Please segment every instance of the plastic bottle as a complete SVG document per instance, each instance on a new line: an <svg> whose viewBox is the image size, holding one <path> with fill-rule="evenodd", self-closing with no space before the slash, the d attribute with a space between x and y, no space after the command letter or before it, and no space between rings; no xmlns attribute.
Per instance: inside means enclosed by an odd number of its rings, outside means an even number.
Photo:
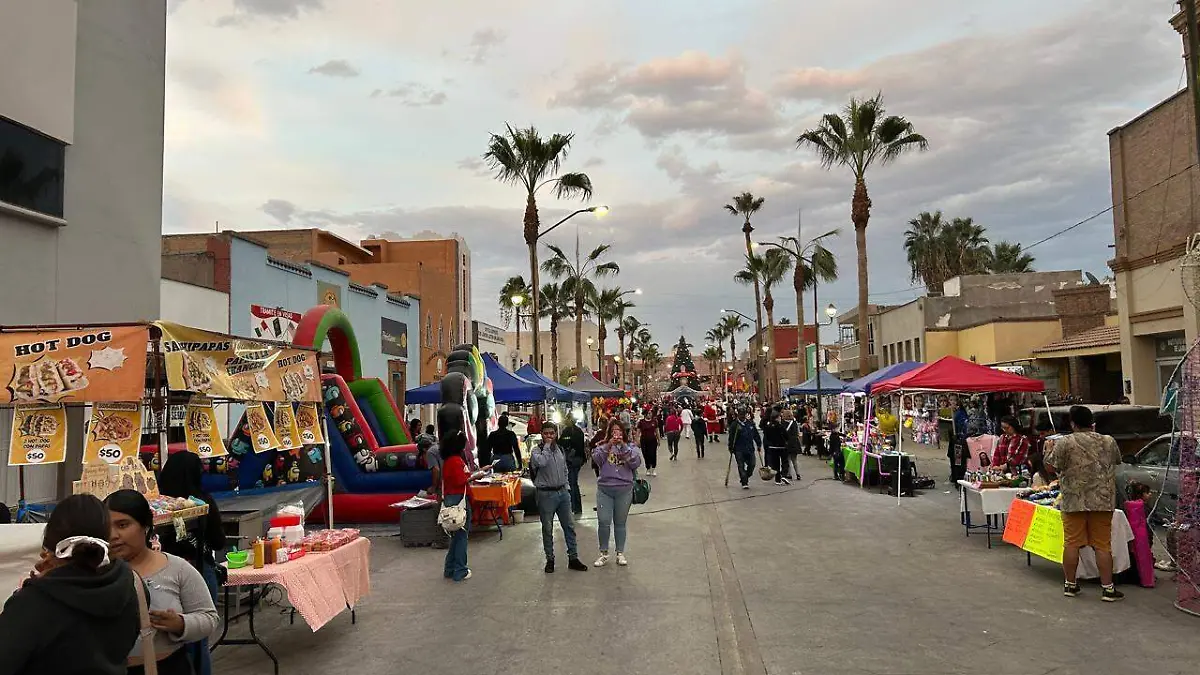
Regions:
<svg viewBox="0 0 1200 675"><path fill-rule="evenodd" d="M254 541L252 548L252 552L254 560L253 564L254 568L259 569L263 568L265 563L265 547L264 542L260 537Z"/></svg>
<svg viewBox="0 0 1200 675"><path fill-rule="evenodd" d="M298 544L303 540L305 533L303 525L296 524L298 525L290 525L284 528L283 529L282 537L285 542L290 545L294 544Z"/></svg>

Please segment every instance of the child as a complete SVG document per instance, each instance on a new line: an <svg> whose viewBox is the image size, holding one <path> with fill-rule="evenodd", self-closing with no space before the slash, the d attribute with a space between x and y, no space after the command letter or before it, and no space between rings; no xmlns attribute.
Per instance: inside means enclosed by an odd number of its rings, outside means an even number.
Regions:
<svg viewBox="0 0 1200 675"><path fill-rule="evenodd" d="M845 458L842 448L842 437L836 426L831 426L827 442L828 446L828 452L832 455L835 480L845 481Z"/></svg>
<svg viewBox="0 0 1200 675"><path fill-rule="evenodd" d="M1151 550L1153 554L1154 531L1150 521L1151 511L1154 505L1153 500L1153 490L1147 485L1141 482L1133 481L1126 486L1126 501L1140 501L1144 504L1143 511L1146 517L1146 527L1149 537ZM1167 546L1169 559L1157 560L1154 564L1155 568L1164 571L1174 571L1175 567L1172 559L1175 555L1174 548L1174 537L1168 536ZM1170 529L1169 535L1174 533Z"/></svg>

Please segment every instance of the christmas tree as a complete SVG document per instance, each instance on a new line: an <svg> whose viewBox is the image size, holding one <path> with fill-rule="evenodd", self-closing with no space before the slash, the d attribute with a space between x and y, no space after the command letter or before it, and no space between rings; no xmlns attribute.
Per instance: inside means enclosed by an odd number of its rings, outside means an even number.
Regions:
<svg viewBox="0 0 1200 675"><path fill-rule="evenodd" d="M669 390L674 390L684 385L696 390L700 389L699 377L690 351L691 346L682 335L674 349L674 360L671 373L672 383Z"/></svg>

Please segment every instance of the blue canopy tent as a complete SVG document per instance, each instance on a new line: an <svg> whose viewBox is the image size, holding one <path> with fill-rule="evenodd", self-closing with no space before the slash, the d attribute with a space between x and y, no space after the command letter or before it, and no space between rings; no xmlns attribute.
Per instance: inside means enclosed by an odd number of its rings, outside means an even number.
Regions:
<svg viewBox="0 0 1200 675"><path fill-rule="evenodd" d="M562 385L552 380L536 369L530 364L525 364L515 372L516 375L528 381L543 385L549 388L555 400L564 401L586 402L590 399L590 395L584 392L578 391Z"/></svg>
<svg viewBox="0 0 1200 675"><path fill-rule="evenodd" d="M839 379L827 371L819 370L817 375L801 384L788 388L785 393L789 395L831 395L841 393L848 383ZM817 386L819 377L820 386L819 391Z"/></svg>
<svg viewBox="0 0 1200 675"><path fill-rule="evenodd" d="M543 384L531 382L510 372L485 353L482 356L488 378L492 380L494 400L498 403L536 403L544 401L549 388ZM440 381L425 386L408 390L405 394L405 404L436 404L441 403Z"/></svg>
<svg viewBox="0 0 1200 675"><path fill-rule="evenodd" d="M902 361L853 381L846 385L843 394L850 395L870 395L873 385L914 370L926 364L915 361Z"/></svg>

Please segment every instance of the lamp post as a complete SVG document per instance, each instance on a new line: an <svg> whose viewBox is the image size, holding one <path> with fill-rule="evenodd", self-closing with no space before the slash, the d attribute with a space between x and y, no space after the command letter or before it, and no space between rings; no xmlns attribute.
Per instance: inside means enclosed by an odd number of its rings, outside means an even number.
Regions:
<svg viewBox="0 0 1200 675"><path fill-rule="evenodd" d="M814 288L814 322L816 325L814 340L814 366L817 396L817 414L818 424L822 414L821 405L822 388L821 379L822 369L820 365L820 337L819 333L822 325L832 325L837 312L835 305L831 303L826 307L825 312L828 317L828 322L822 322L815 317L819 316L817 312L818 303L815 285Z"/></svg>
<svg viewBox="0 0 1200 675"><path fill-rule="evenodd" d="M586 342L589 352L598 353L598 350L595 346L595 341L593 337L586 338ZM580 364L580 366L590 371L590 357L588 357L588 364ZM602 364L598 368L601 372L601 380L603 380Z"/></svg>
<svg viewBox="0 0 1200 675"><path fill-rule="evenodd" d="M520 294L515 294L510 297L510 301L514 308L516 319L516 347L518 359L518 363L520 360L521 347L520 342L520 329L521 313L520 308L526 298Z"/></svg>
<svg viewBox="0 0 1200 675"><path fill-rule="evenodd" d="M754 360L754 365L755 377L759 384L760 392L765 394L764 387L765 383L761 365L761 354L754 350L751 350ZM754 322L755 320L743 313L734 309L722 308L720 313L732 313L744 319L748 322ZM762 337L756 334L755 340L759 345L763 344ZM731 354L731 360L736 360L736 354Z"/></svg>

